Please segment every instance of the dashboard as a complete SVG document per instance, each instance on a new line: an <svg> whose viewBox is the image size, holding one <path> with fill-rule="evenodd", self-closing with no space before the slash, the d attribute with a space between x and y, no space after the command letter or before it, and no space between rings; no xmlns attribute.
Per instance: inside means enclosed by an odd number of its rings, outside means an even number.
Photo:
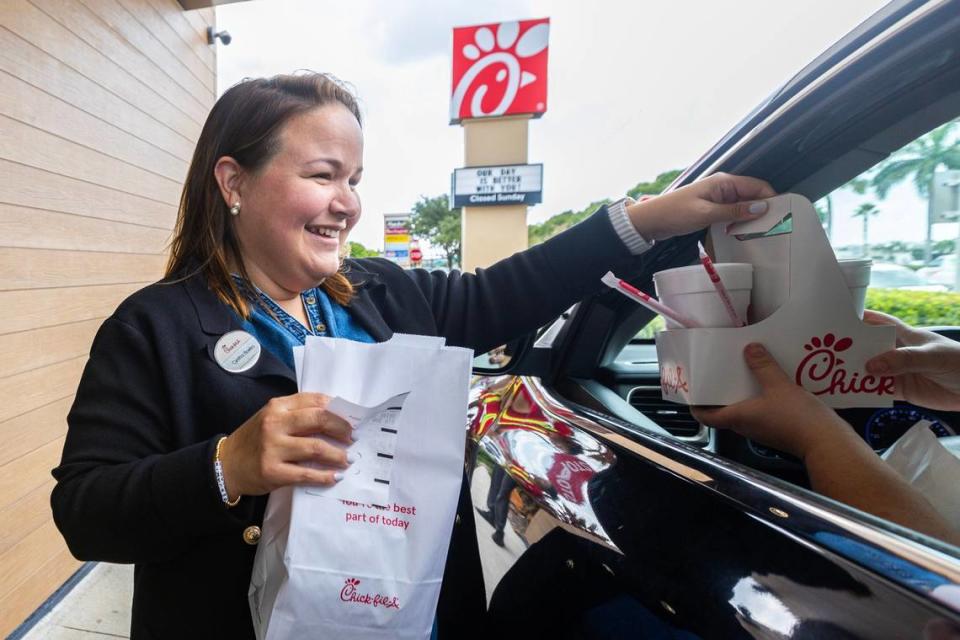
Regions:
<svg viewBox="0 0 960 640"><path fill-rule="evenodd" d="M854 427L861 436L874 450L881 451L893 445L906 431L919 422L924 422L937 437L946 437L957 435L960 424L960 414L948 412L939 412L917 407L909 403L897 402L894 407L879 409L853 409L839 410L838 414Z"/></svg>

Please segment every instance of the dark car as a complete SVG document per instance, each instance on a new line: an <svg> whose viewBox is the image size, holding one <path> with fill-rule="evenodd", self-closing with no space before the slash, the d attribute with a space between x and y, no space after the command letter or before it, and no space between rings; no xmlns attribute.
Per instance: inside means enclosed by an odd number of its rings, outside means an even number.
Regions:
<svg viewBox="0 0 960 640"><path fill-rule="evenodd" d="M467 460L490 609L490 638L960 638L960 549L813 493L801 462L727 432L699 424L684 406L662 401L655 344L635 337L652 319L649 312L612 291L581 302L540 333L507 347L508 363L502 370L478 370L472 388ZM818 202L918 138L960 116L960 2L891 2L790 80L681 175L671 188L677 188L718 171L762 177L780 192L796 192ZM898 402L894 409L847 409L840 414L880 453L915 423L925 418L938 436L951 436L960 424L960 414L929 411ZM651 276L657 270L694 263L701 233L657 243L630 281L652 293ZM926 205L919 201L916 210L898 211L904 225L926 225ZM958 328L940 328L952 337Z"/></svg>

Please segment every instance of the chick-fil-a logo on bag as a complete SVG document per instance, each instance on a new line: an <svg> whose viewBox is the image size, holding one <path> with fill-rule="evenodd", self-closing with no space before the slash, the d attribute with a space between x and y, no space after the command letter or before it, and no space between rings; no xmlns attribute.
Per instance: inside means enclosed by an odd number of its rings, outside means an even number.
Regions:
<svg viewBox="0 0 960 640"><path fill-rule="evenodd" d="M549 18L532 20L516 21L456 28L453 33L453 78L450 111L451 124L458 123L461 119L520 114L542 115L546 111L547 93L547 70Z"/></svg>
<svg viewBox="0 0 960 640"><path fill-rule="evenodd" d="M683 367L679 365L662 365L660 370L661 384L662 389L674 395L682 391L689 393L689 386L684 374Z"/></svg>
<svg viewBox="0 0 960 640"><path fill-rule="evenodd" d="M815 395L830 395L860 393L867 394L875 394L881 396L894 394L894 378L887 376L862 375L858 372L849 373L843 366L846 362L838 355L853 345L852 339L848 337L837 339L833 333L827 333L822 338L814 336L804 345L804 349L809 352L798 365L795 374L795 382Z"/></svg>
<svg viewBox="0 0 960 640"><path fill-rule="evenodd" d="M347 578L340 594L340 599L345 602L354 603L369 606L399 609L399 602L397 596L390 596L382 594L361 593L358 588L361 582L358 578Z"/></svg>

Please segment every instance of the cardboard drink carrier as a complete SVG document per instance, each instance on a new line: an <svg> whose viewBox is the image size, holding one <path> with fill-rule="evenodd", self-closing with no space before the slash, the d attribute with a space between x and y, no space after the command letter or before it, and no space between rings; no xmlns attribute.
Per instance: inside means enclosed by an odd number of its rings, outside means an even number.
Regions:
<svg viewBox="0 0 960 640"><path fill-rule="evenodd" d="M868 374L863 367L871 357L895 348L895 327L867 325L860 318L833 251L811 203L802 195L786 194L769 199L768 211L757 219L739 223L713 225L709 231L717 263L752 263L755 269L748 326L736 328L673 329L660 332L656 338L663 398L677 403L695 405L727 405L759 395L761 389L744 362L743 347L752 342L762 343L792 379L833 408L893 406L894 378Z"/></svg>

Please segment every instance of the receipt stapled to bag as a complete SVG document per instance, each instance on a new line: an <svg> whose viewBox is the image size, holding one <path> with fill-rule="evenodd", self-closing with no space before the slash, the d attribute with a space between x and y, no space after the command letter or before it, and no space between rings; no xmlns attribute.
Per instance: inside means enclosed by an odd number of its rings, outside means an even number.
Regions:
<svg viewBox="0 0 960 640"><path fill-rule="evenodd" d="M327 407L327 411L341 417L351 425L356 441L346 450L353 461L343 473L342 479L332 486L312 486L306 489L308 494L382 506L389 505L390 487L397 442L400 435L403 407L409 393L400 393L375 406L367 407L337 397L332 399Z"/></svg>

